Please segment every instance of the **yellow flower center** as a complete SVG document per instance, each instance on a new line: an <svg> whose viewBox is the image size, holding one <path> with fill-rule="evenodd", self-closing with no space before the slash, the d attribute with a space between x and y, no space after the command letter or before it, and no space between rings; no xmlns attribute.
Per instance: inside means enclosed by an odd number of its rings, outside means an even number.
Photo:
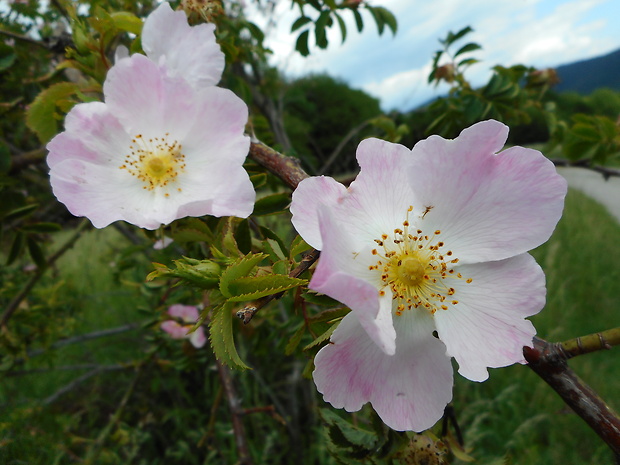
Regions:
<svg viewBox="0 0 620 465"><path fill-rule="evenodd" d="M376 264L369 266L369 270L378 270L382 284L379 293L383 297L386 288L391 289L393 301L396 301L395 314L400 315L406 310L423 307L433 314L438 310L448 310L447 302L455 306L459 302L454 297L456 290L450 286L450 279L465 280L466 283L472 283L472 278L466 279L452 267L459 262L451 250L445 250L445 243L437 238L441 235L441 230L435 230L431 235L425 234L422 229L410 230L409 214L414 208L409 206L406 219L403 223L403 229L397 228L390 234L382 234L381 239L374 240L383 250L373 249L372 254L380 257ZM432 207L427 207L421 218L425 216Z"/></svg>
<svg viewBox="0 0 620 465"><path fill-rule="evenodd" d="M168 188L176 182L179 174L185 170L185 155L181 152L182 148L181 144L176 140L168 141L169 134L167 132L163 138L158 137L146 139L140 134L136 135L129 148L130 152L125 158L124 162L119 168L127 171L143 183L143 189L151 191L157 188ZM164 195L168 197L169 193L165 191ZM181 188L177 187L177 191L181 192Z"/></svg>

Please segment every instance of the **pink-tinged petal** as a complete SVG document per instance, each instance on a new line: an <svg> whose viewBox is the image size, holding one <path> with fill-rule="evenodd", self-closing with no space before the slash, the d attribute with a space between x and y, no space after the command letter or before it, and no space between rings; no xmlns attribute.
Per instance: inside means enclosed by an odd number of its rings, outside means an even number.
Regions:
<svg viewBox="0 0 620 465"><path fill-rule="evenodd" d="M556 173L555 166L538 151L516 147L497 154L507 135L507 127L495 121L484 121L464 130L457 139L449 141L435 135L419 143L413 148L414 161L408 171L411 184L422 204L432 208L420 224L425 231L442 230L442 239L461 261L470 263L491 260L499 260L523 253L539 245L548 239L560 218L567 189L566 181Z"/></svg>
<svg viewBox="0 0 620 465"><path fill-rule="evenodd" d="M318 210L321 205L334 205L346 191L346 187L329 177L321 176L319 177L313 177L302 180L292 194L292 202L290 208L292 215L292 221L293 225L302 238L310 245L321 251L323 243L319 226L319 221Z"/></svg>
<svg viewBox="0 0 620 465"><path fill-rule="evenodd" d="M187 337L188 328L179 324L175 321L169 320L161 323L161 329L170 335L174 339L183 339Z"/></svg>
<svg viewBox="0 0 620 465"><path fill-rule="evenodd" d="M368 250L364 253L357 252L359 258L355 258L357 253L349 248L354 241L348 236L344 230L339 229L327 206L322 206L319 210L319 219L321 234L324 239L322 252L317 267L309 284L309 288L327 295L345 304L353 311L372 340L387 354L393 354L395 349L395 332L392 322L392 299L387 295L380 299L376 278L368 269L368 262L364 262L365 257L373 257Z"/></svg>
<svg viewBox="0 0 620 465"><path fill-rule="evenodd" d="M196 348L200 348L204 346L207 341L204 331L202 327L199 327L193 332L189 335L190 343Z"/></svg>
<svg viewBox="0 0 620 465"><path fill-rule="evenodd" d="M440 338L447 347L449 355L453 356L459 364L459 373L465 377L474 381L482 381L488 378L487 366L492 368L506 366L523 361L522 347L531 346L536 330L526 317L536 314L544 307L546 294L544 273L532 257L527 253L501 261L459 266L458 271L462 274L464 279L451 282L456 291L453 297L459 303L455 305L449 304L447 311L439 310L434 315L436 327ZM468 278L473 280L469 284L464 281Z"/></svg>
<svg viewBox="0 0 620 465"><path fill-rule="evenodd" d="M181 78L167 77L165 71L143 55L135 54L128 58L121 60L109 70L103 87L106 105L134 138L138 133L148 137L160 137L167 132L173 134L178 138L184 138L189 130L189 122L195 124L197 114L200 108L195 102L197 93L190 85Z"/></svg>
<svg viewBox="0 0 620 465"><path fill-rule="evenodd" d="M445 346L437 339L432 336L432 322L425 314L403 315L402 332L399 328L395 355L389 355L382 351L369 338L353 314L348 314L331 337L331 342L316 355L313 377L318 390L323 394L325 400L337 408L343 408L350 412L359 410L365 402L370 402L381 418L388 426L396 430L407 430L422 431L431 427L442 417L445 407L452 397L452 369L450 360L445 353Z"/></svg>
<svg viewBox="0 0 620 465"><path fill-rule="evenodd" d="M197 307L193 306L189 306L180 304L175 304L170 306L167 313L172 316L180 318L184 321L190 323L195 323L199 317L199 313Z"/></svg>
<svg viewBox="0 0 620 465"><path fill-rule="evenodd" d="M216 85L221 78L225 63L225 57L215 39L215 26L211 24L202 24L192 27L188 24L186 14L182 11L173 11L168 3L164 2L146 18L142 33L142 46L147 56L155 62L165 66L171 75L183 76L190 83L197 88Z"/></svg>
<svg viewBox="0 0 620 465"><path fill-rule="evenodd" d="M409 206L416 205L416 197L407 178L407 167L411 163L412 155L411 151L404 146L373 138L363 140L359 145L356 154L361 170L356 180L351 183L346 197L336 210L337 214L342 215L343 225L356 235L371 242L375 239L379 239L383 233L391 233L395 227L400 226L405 219Z"/></svg>

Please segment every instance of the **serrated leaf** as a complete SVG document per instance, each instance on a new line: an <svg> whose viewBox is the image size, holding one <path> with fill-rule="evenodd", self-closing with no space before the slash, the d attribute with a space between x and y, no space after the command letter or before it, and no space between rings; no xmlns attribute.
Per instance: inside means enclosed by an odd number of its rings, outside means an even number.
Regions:
<svg viewBox="0 0 620 465"><path fill-rule="evenodd" d="M155 270L146 277L148 281L158 278L178 278L189 284L205 289L212 289L217 288L220 278L220 266L215 262L208 260L197 260L186 258L174 261L175 268L173 269L158 263L153 263Z"/></svg>
<svg viewBox="0 0 620 465"><path fill-rule="evenodd" d="M258 299L265 296L279 293L297 286L305 285L307 281L302 279L281 275L264 275L266 276L243 277L230 282L226 288L230 296L228 300L232 302L241 302Z"/></svg>
<svg viewBox="0 0 620 465"><path fill-rule="evenodd" d="M232 326L233 317L232 312L232 304L227 303L214 310L209 327L210 337L209 336L210 343L216 357L223 363L232 368L244 370L251 368L240 359L234 341Z"/></svg>
<svg viewBox="0 0 620 465"><path fill-rule="evenodd" d="M38 94L34 101L28 108L26 114L26 122L28 127L35 132L42 143L46 143L54 136L58 133L58 120L55 114L58 100L66 99L75 94L78 88L77 84L70 82L61 82L53 85Z"/></svg>
<svg viewBox="0 0 620 465"><path fill-rule="evenodd" d="M305 323L301 322L299 326L293 335L289 340L285 348L285 355L289 356L292 355L295 350L298 346L306 330Z"/></svg>
<svg viewBox="0 0 620 465"><path fill-rule="evenodd" d="M361 452L369 453L375 449L377 438L372 432L354 426L342 418L330 409L323 408L318 410L321 417L329 425L329 436L336 446L343 448L354 448Z"/></svg>
<svg viewBox="0 0 620 465"><path fill-rule="evenodd" d="M251 253L238 259L235 263L231 264L221 275L219 285L221 293L227 298L234 296L229 290L230 283L243 277L247 276L258 263L268 256L262 253L256 254Z"/></svg>
<svg viewBox="0 0 620 465"><path fill-rule="evenodd" d="M343 304L325 295L321 294L317 294L313 292L308 292L303 295L304 300L311 303L322 306L339 306Z"/></svg>
<svg viewBox="0 0 620 465"><path fill-rule="evenodd" d="M346 307L339 307L335 308L324 310L315 315L308 317L308 321L313 324L316 323L333 321L339 318L341 319L351 311Z"/></svg>
<svg viewBox="0 0 620 465"><path fill-rule="evenodd" d="M330 338L334 331L338 327L339 323L333 323L329 328L301 350L305 351L309 350L316 346L321 344Z"/></svg>
<svg viewBox="0 0 620 465"><path fill-rule="evenodd" d="M312 248L309 244L307 244L299 235L294 238L291 244L289 258L294 259L298 255L303 252Z"/></svg>
<svg viewBox="0 0 620 465"><path fill-rule="evenodd" d="M308 39L309 37L309 30L306 30L301 33L298 37L296 41L295 49L304 57L309 55Z"/></svg>
<svg viewBox="0 0 620 465"><path fill-rule="evenodd" d="M312 21L311 18L305 16L301 16L294 22L291 28L291 33L294 32L303 26L307 24Z"/></svg>
<svg viewBox="0 0 620 465"><path fill-rule="evenodd" d="M176 228L170 232L170 236L174 241L178 243L197 242L209 242L212 240L212 236L198 230L189 228Z"/></svg>
<svg viewBox="0 0 620 465"><path fill-rule="evenodd" d="M236 219L232 217L227 217L222 219L223 228L222 229L222 245L225 251L230 252L228 253L236 256L243 255L240 251L237 244L234 234L235 229L234 224L236 221Z"/></svg>
<svg viewBox="0 0 620 465"><path fill-rule="evenodd" d="M266 238L274 240L278 243L281 249L287 257L289 255L289 251L288 249L280 237L268 228L262 226L259 228L262 235Z"/></svg>
<svg viewBox="0 0 620 465"><path fill-rule="evenodd" d="M264 252L265 250L269 254L272 261L275 262L286 259L286 257L282 251L280 246L277 241L275 241L272 239L266 239L263 243Z"/></svg>
<svg viewBox="0 0 620 465"><path fill-rule="evenodd" d="M136 16L132 13L124 11L119 12L114 12L110 15L114 24L118 29L129 32L133 34L138 35L141 33L143 24L141 19Z"/></svg>
<svg viewBox="0 0 620 465"><path fill-rule="evenodd" d="M268 215L284 211L291 202L291 198L289 193L278 193L276 194L268 195L257 200L254 209L253 215L256 216Z"/></svg>

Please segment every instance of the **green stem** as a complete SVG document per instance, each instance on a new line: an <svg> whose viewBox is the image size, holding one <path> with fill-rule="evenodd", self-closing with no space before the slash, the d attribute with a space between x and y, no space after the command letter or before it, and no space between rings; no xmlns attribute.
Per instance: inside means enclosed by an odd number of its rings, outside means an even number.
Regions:
<svg viewBox="0 0 620 465"><path fill-rule="evenodd" d="M600 350L607 350L616 345L620 345L620 327L611 329L562 342L560 345L568 359L580 355L581 355Z"/></svg>

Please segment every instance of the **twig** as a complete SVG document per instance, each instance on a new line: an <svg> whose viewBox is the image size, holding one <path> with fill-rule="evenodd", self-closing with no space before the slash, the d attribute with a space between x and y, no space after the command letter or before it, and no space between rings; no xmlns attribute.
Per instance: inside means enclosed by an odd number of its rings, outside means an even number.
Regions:
<svg viewBox="0 0 620 465"><path fill-rule="evenodd" d="M612 177L620 177L620 170L601 166L595 166L591 165L591 160L583 160L572 162L568 160L562 159L551 159L555 166L568 167L576 167L588 169L602 174L605 180L607 180Z"/></svg>
<svg viewBox="0 0 620 465"><path fill-rule="evenodd" d="M27 42L34 45L41 47L47 50L49 50L48 46L42 42L36 39L9 31L0 28L0 35L4 35L17 40Z"/></svg>
<svg viewBox="0 0 620 465"><path fill-rule="evenodd" d="M33 287L41 278L47 269L67 251L71 248L80 236L84 229L90 224L88 220L84 219L69 238L55 253L50 256L44 266L38 268L36 272L17 295L13 299L8 305L0 318L0 329L4 328L7 322Z"/></svg>
<svg viewBox="0 0 620 465"><path fill-rule="evenodd" d="M249 452L249 448L242 420L244 413L240 406L240 402L235 390L230 373L229 368L216 359L216 362L220 378L228 403L232 417L232 422L239 458L238 464L243 465L252 465L253 462Z"/></svg>
<svg viewBox="0 0 620 465"><path fill-rule="evenodd" d="M616 460L620 462L620 418L607 404L568 367L566 355L561 344L554 344L535 337L534 341L534 348L524 347L524 355L531 369L554 389L568 406L572 409L593 429L614 452Z"/></svg>
<svg viewBox="0 0 620 465"><path fill-rule="evenodd" d="M236 316L243 320L244 324L248 324L257 312L271 301L282 296L285 292L279 292L281 293L272 294L247 303L241 310L237 311ZM319 258L320 253L317 249L313 249L305 255L298 266L289 273L289 277L297 278L311 267L314 262Z"/></svg>
<svg viewBox="0 0 620 465"><path fill-rule="evenodd" d="M307 173L300 167L300 163L297 158L286 156L267 146L256 140L251 143L249 154L251 158L284 181L293 191L302 180L309 177Z"/></svg>
<svg viewBox="0 0 620 465"><path fill-rule="evenodd" d="M139 327L140 323L131 323L122 326L84 334L60 340L52 344L47 348L35 349L27 352L28 357L32 357L40 355L50 349L53 349L85 341L113 335L133 330Z"/></svg>
<svg viewBox="0 0 620 465"><path fill-rule="evenodd" d="M53 394L45 399L43 402L44 405L48 405L56 401L58 398L72 390L91 377L103 372L108 371L113 371L122 370L132 367L129 365L119 364L117 365L100 366L77 378L68 384L64 386L58 390Z"/></svg>
<svg viewBox="0 0 620 465"><path fill-rule="evenodd" d="M600 350L608 350L616 345L620 345L620 327L615 328L565 341L560 344L561 348L567 359L570 358Z"/></svg>

